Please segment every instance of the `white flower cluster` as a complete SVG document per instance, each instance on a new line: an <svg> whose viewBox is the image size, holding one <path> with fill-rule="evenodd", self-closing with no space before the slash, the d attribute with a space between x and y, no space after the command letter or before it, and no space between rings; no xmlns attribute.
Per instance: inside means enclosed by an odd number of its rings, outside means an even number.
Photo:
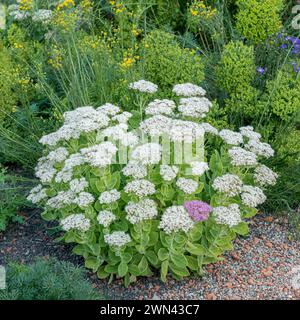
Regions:
<svg viewBox="0 0 300 320"><path fill-rule="evenodd" d="M246 149L252 152L258 156L264 157L267 158L274 156L274 151L271 146L267 143L264 143L257 140L249 140L247 144L245 146Z"/></svg>
<svg viewBox="0 0 300 320"><path fill-rule="evenodd" d="M262 190L260 188L251 186L249 185L244 185L242 190L241 197L243 204L244 204L250 207L254 207L254 208L263 203L266 201L266 197Z"/></svg>
<svg viewBox="0 0 300 320"><path fill-rule="evenodd" d="M48 206L54 209L59 209L67 205L69 205L73 203L75 196L75 194L69 190L67 191L59 191L56 196L49 198L46 204Z"/></svg>
<svg viewBox="0 0 300 320"><path fill-rule="evenodd" d="M39 22L48 23L51 19L53 15L53 14L52 10L44 9L38 9L37 11L33 13L32 18L33 21L35 22Z"/></svg>
<svg viewBox="0 0 300 320"><path fill-rule="evenodd" d="M180 101L180 106L179 104L178 109L182 114L183 116L197 118L204 118L209 110L211 108L212 104L207 98L203 97L191 97L189 98L181 98Z"/></svg>
<svg viewBox="0 0 300 320"><path fill-rule="evenodd" d="M63 161L67 158L68 154L68 153L67 149L63 147L60 147L50 152L47 156L41 157L38 161L38 163L35 169L35 174L43 183L50 182L56 173L57 171L54 167L55 164Z"/></svg>
<svg viewBox="0 0 300 320"><path fill-rule="evenodd" d="M149 103L145 110L146 115L172 115L173 113L173 111L176 107L175 102L171 100L165 99L162 100L156 99L155 100Z"/></svg>
<svg viewBox="0 0 300 320"><path fill-rule="evenodd" d="M140 128L143 132L151 136L169 136L171 141L192 143L196 139L203 136L205 131L200 125L194 122L168 118L162 115L157 115L145 120L141 123Z"/></svg>
<svg viewBox="0 0 300 320"><path fill-rule="evenodd" d="M126 166L122 169L122 173L126 176L131 176L136 179L141 179L147 176L148 172L147 171L147 167L144 165L143 165L136 161L130 160Z"/></svg>
<svg viewBox="0 0 300 320"><path fill-rule="evenodd" d="M201 124L200 122L200 127L204 129L204 131L213 135L218 135L219 133L217 129L208 123L202 122Z"/></svg>
<svg viewBox="0 0 300 320"><path fill-rule="evenodd" d="M86 218L85 217L83 214L72 214L67 217L63 219L62 219L60 223L63 230L68 231L72 230L76 230L84 232L88 231L90 228L90 224L91 226L90 220Z"/></svg>
<svg viewBox="0 0 300 320"><path fill-rule="evenodd" d="M110 234L108 234L104 235L104 240L109 246L116 247L120 248L124 246L131 241L130 235L127 234L123 231L115 231Z"/></svg>
<svg viewBox="0 0 300 320"><path fill-rule="evenodd" d="M157 92L158 88L159 87L155 84L149 81L144 80L140 80L136 82L134 82L129 84L129 88L135 90L137 90L144 93L153 93Z"/></svg>
<svg viewBox="0 0 300 320"><path fill-rule="evenodd" d="M160 221L159 228L163 229L167 234L174 232L182 231L187 232L194 226L194 223L188 213L183 206L170 206L172 207L167 208L163 214Z"/></svg>
<svg viewBox="0 0 300 320"><path fill-rule="evenodd" d="M158 212L157 209L157 205L154 200L150 199L143 199L136 203L134 202L129 202L128 204L125 208L125 210L127 214L126 218L130 223L135 224L140 222L144 220L147 220L152 219L157 216Z"/></svg>
<svg viewBox="0 0 300 320"><path fill-rule="evenodd" d="M85 178L81 178L79 179L74 179L69 183L70 185L70 190L74 192L75 193L79 193L83 191L88 187L88 183L86 179Z"/></svg>
<svg viewBox="0 0 300 320"><path fill-rule="evenodd" d="M95 110L92 106L84 106L76 109L72 111L64 112L64 118L65 120L63 126L58 129L57 131L44 136L40 139L40 143L47 145L52 146L56 145L59 141L63 140L78 139L83 132L88 133L96 130L101 129L107 126L109 122L109 118L107 115L100 111Z"/></svg>
<svg viewBox="0 0 300 320"><path fill-rule="evenodd" d="M115 116L121 111L119 107L114 105L110 103L107 103L101 106L96 109L97 111L108 116Z"/></svg>
<svg viewBox="0 0 300 320"><path fill-rule="evenodd" d="M156 115L154 116L149 118L140 123L140 127L141 131L147 134L152 137L166 135L168 135L172 122L172 119L168 117L161 115Z"/></svg>
<svg viewBox="0 0 300 320"><path fill-rule="evenodd" d="M109 204L115 202L120 199L121 195L119 191L115 189L111 189L113 190L103 192L99 197L99 200L100 204Z"/></svg>
<svg viewBox="0 0 300 320"><path fill-rule="evenodd" d="M231 158L231 164L234 166L254 166L258 164L256 156L253 152L242 149L244 148L238 147L233 147L228 151L229 155Z"/></svg>
<svg viewBox="0 0 300 320"><path fill-rule="evenodd" d="M253 127L251 126L244 126L246 127L241 127L239 128L240 132L243 136L249 138L247 139L255 140L259 140L261 138L261 134L257 132L255 132Z"/></svg>
<svg viewBox="0 0 300 320"><path fill-rule="evenodd" d="M46 191L40 183L39 185L38 185L32 189L27 197L27 200L32 202L33 203L38 203L48 197Z"/></svg>
<svg viewBox="0 0 300 320"><path fill-rule="evenodd" d="M124 191L127 193L133 193L140 197L143 197L151 195L155 193L156 192L155 187L155 185L151 182L147 180L143 179L136 179L138 180L134 180L126 184Z"/></svg>
<svg viewBox="0 0 300 320"><path fill-rule="evenodd" d="M71 204L75 204L79 206L84 208L91 204L94 200L94 199L93 195L87 192L81 192L77 194L70 190L66 190L68 191L59 191L56 196L52 197L47 201L46 205L50 206L51 208L58 209L63 208L63 207Z"/></svg>
<svg viewBox="0 0 300 320"><path fill-rule="evenodd" d="M117 151L117 147L112 143L108 141L96 145L81 149L81 154L82 154L84 158L84 162L88 162L91 166L96 167L104 167L112 163L113 158L115 155Z"/></svg>
<svg viewBox="0 0 300 320"><path fill-rule="evenodd" d="M232 204L227 207L222 206L216 207L213 209L213 213L216 221L218 224L222 224L227 225L230 227L234 227L234 226L239 224L242 221L239 206L236 204Z"/></svg>
<svg viewBox="0 0 300 320"><path fill-rule="evenodd" d="M275 185L278 177L278 174L271 170L271 169L264 165L259 165L261 166L256 167L254 171L254 178L257 183L262 186L273 185Z"/></svg>
<svg viewBox="0 0 300 320"><path fill-rule="evenodd" d="M139 139L136 135L131 132L127 132L128 128L128 124L122 123L115 126L109 127L105 129L101 132L101 136L104 137L110 138L114 140L119 140L122 145L127 146L133 147L137 144Z"/></svg>
<svg viewBox="0 0 300 320"><path fill-rule="evenodd" d="M219 192L224 193L230 197L233 197L239 194L242 190L243 183L241 179L236 175L230 174L226 174L219 177L215 178L212 185L213 189Z"/></svg>
<svg viewBox="0 0 300 320"><path fill-rule="evenodd" d="M122 123L127 124L128 120L133 116L132 113L128 112L124 111L126 112L123 112L112 117L112 120L115 121L116 121L121 124Z"/></svg>
<svg viewBox="0 0 300 320"><path fill-rule="evenodd" d="M87 192L82 192L78 194L73 201L73 203L81 207L86 207L90 205L90 204L94 202L94 200L95 200L93 195Z"/></svg>
<svg viewBox="0 0 300 320"><path fill-rule="evenodd" d="M72 178L73 172L73 168L82 164L85 162L83 155L82 155L79 153L73 153L75 154L71 154L67 160L66 158L64 165L61 170L61 171L58 172L55 177L55 181L58 183L65 182L69 182Z"/></svg>
<svg viewBox="0 0 300 320"><path fill-rule="evenodd" d="M97 217L97 220L100 225L102 225L106 228L114 221L116 220L116 216L110 211L106 210L102 210L104 211L100 211Z"/></svg>
<svg viewBox="0 0 300 320"><path fill-rule="evenodd" d="M219 132L219 135L227 144L232 145L239 145L243 143L243 137L241 133L232 131L233 130L225 129L224 129Z"/></svg>
<svg viewBox="0 0 300 320"><path fill-rule="evenodd" d="M171 181L176 178L177 175L179 171L178 167L174 166L173 164L172 166L166 165L161 165L160 168L160 175L162 176L163 180L167 181Z"/></svg>
<svg viewBox="0 0 300 320"><path fill-rule="evenodd" d="M7 7L7 12L9 16L13 18L13 19L17 21L21 21L25 19L30 17L30 16L29 12L20 10L20 6L17 4L12 4Z"/></svg>
<svg viewBox="0 0 300 320"><path fill-rule="evenodd" d="M152 165L157 164L160 162L162 149L160 144L156 143L147 143L140 146L136 147L133 151L131 155L132 159L143 165Z"/></svg>
<svg viewBox="0 0 300 320"><path fill-rule="evenodd" d="M194 180L193 179L189 179L181 177L176 181L176 186L185 193L187 194L191 194L195 192L196 191L198 187L198 183Z"/></svg>
<svg viewBox="0 0 300 320"><path fill-rule="evenodd" d="M20 5L16 4L12 4L7 7L7 11L9 16L11 16L14 20L19 21L21 21L27 18L31 17L33 22L41 22L45 24L49 22L52 18L53 14L52 10L44 9L39 9L34 12L31 15L28 11L22 10L20 9Z"/></svg>
<svg viewBox="0 0 300 320"><path fill-rule="evenodd" d="M182 142L191 143L195 141L196 139L204 136L204 130L200 125L196 123L191 121L177 120L173 120L169 129L169 132L170 140L176 142Z"/></svg>
<svg viewBox="0 0 300 320"><path fill-rule="evenodd" d="M209 170L209 167L207 163L205 162L194 161L190 163L190 164L192 171L192 175L196 176L200 176L204 174L205 172Z"/></svg>
<svg viewBox="0 0 300 320"><path fill-rule="evenodd" d="M202 87L195 85L191 83L185 83L183 84L178 84L174 86L172 91L178 96L190 97L197 96L203 96L207 93L206 92Z"/></svg>

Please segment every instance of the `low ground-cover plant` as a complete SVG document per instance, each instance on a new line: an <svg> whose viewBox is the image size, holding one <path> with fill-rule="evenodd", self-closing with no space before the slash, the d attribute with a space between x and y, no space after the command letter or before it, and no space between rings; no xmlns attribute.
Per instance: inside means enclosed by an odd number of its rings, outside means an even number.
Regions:
<svg viewBox="0 0 300 320"><path fill-rule="evenodd" d="M260 141L261 136L249 126L240 128L240 133L225 129L220 131L202 120L214 105L205 97L205 89L189 83L173 86L174 100L155 100L144 106L147 94L156 97L158 86L143 79L128 86L135 92L140 103L138 131L130 130L130 120L135 117L129 112L122 112L120 107L108 103L97 108L86 106L64 113L64 125L54 132L42 137L40 142L46 146L45 151L36 168L36 175L42 183L31 191L28 199L46 208L42 215L47 220L58 220L64 233L62 239L67 242L78 243L73 252L84 257L86 267L91 268L101 278L123 277L126 286L140 276L150 276L155 269L159 269L161 278L164 282L169 272L175 279L180 279L192 273L202 274L203 265L218 261L224 251L232 249L232 240L238 235L245 235L249 232L246 220L257 214L257 207L266 200L263 190L266 186L276 184L277 174L259 161L273 156L273 150L269 144Z"/></svg>
<svg viewBox="0 0 300 320"><path fill-rule="evenodd" d="M0 300L98 300L103 299L100 294L96 291L85 277L85 270L69 262L62 262L55 259L46 260L38 259L37 261L29 265L14 263L9 264L6 271L6 280L7 288L4 290L0 290Z"/></svg>

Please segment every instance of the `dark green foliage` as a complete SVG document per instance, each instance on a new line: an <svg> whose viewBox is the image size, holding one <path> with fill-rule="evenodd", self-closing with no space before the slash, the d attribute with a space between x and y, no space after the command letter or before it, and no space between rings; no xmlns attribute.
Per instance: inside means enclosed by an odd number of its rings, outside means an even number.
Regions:
<svg viewBox="0 0 300 320"><path fill-rule="evenodd" d="M300 99L299 95L300 89L300 80L295 74L295 73L288 69L289 70L279 70L277 74L275 79L268 81L266 86L266 90L257 106L259 110L261 110L268 113L271 112L282 120L287 121L293 117L300 112Z"/></svg>
<svg viewBox="0 0 300 320"><path fill-rule="evenodd" d="M9 264L6 272L7 280L7 289L3 290L0 290L0 300L100 300L101 296L92 286L86 278L84 269L80 267L76 266L69 262L61 262L54 259L46 260L39 259L35 263L28 265L13 263Z"/></svg>
<svg viewBox="0 0 300 320"><path fill-rule="evenodd" d="M0 166L0 232L5 230L9 222L16 222L23 223L23 218L19 215L19 211L23 206L29 205L25 197L26 188L20 184L20 180L25 180L20 177L13 175L9 175L4 168Z"/></svg>
<svg viewBox="0 0 300 320"><path fill-rule="evenodd" d="M217 68L217 82L220 88L224 90L227 97L225 101L227 110L232 114L238 114L243 117L251 115L253 116L253 112L256 112L256 108L253 104L259 92L252 86L255 76L255 66L254 47L245 45L240 41L232 41L226 45L222 53L220 61Z"/></svg>

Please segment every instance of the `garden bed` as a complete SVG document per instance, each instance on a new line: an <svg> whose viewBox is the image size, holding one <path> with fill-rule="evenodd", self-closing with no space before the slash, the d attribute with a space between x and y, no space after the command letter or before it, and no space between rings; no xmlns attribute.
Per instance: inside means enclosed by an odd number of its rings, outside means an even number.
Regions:
<svg viewBox="0 0 300 320"><path fill-rule="evenodd" d="M4 0L0 8L0 300L87 299L205 299L210 300L233 299L300 299L300 226L300 39L294 0L222 0L126 1L58 0L51 1L29 0Z"/></svg>
<svg viewBox="0 0 300 320"><path fill-rule="evenodd" d="M121 281L115 281L108 286L107 280L100 280L90 272L89 277L95 287L108 298L117 299L143 300L148 299L185 299L189 300L200 299L206 299L210 300L221 299L300 299L300 291L292 288L291 281L292 277L291 270L300 264L299 240L289 240L289 234L287 220L275 219L268 215L259 214L250 225L250 236L246 238L238 238L234 243L234 251L225 254L224 261L205 267L205 278L194 277L181 281L176 281L170 278L164 285L157 276L149 278L141 278L135 283L131 284L129 288L125 288ZM70 245L55 242L56 235L50 229L54 227L53 223L47 223L41 219L39 209L22 213L26 222L22 225L11 225L5 233L0 235L0 264L4 264L6 261L31 262L37 257L56 257L60 260L69 261L79 265L83 264L83 259L72 254Z"/></svg>

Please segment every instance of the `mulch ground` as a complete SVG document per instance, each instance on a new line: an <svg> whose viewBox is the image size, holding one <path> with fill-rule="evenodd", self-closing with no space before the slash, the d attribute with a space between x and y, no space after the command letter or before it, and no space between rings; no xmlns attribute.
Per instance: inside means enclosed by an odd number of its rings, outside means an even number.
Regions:
<svg viewBox="0 0 300 320"><path fill-rule="evenodd" d="M104 280L99 280L89 272L88 276L95 286L110 299L149 299L158 300L163 299L206 300L271 299L289 299L300 300L300 283L296 281L300 279L300 240L291 240L289 235L287 221L276 219L270 216L258 215L250 224L251 234L246 238L238 238L234 244L235 250L224 255L224 261L206 267L204 278L192 277L182 281L175 281L170 278L165 285L156 277L140 279L128 288L124 288L120 281L115 281L109 285ZM38 210L24 213L25 223L21 225L11 225L4 234L0 234L0 264L5 265L8 261L31 262L37 257L56 257L60 260L66 260L81 265L84 261L71 253L72 246L53 241L58 235L53 233L53 224L45 222L40 217Z"/></svg>

